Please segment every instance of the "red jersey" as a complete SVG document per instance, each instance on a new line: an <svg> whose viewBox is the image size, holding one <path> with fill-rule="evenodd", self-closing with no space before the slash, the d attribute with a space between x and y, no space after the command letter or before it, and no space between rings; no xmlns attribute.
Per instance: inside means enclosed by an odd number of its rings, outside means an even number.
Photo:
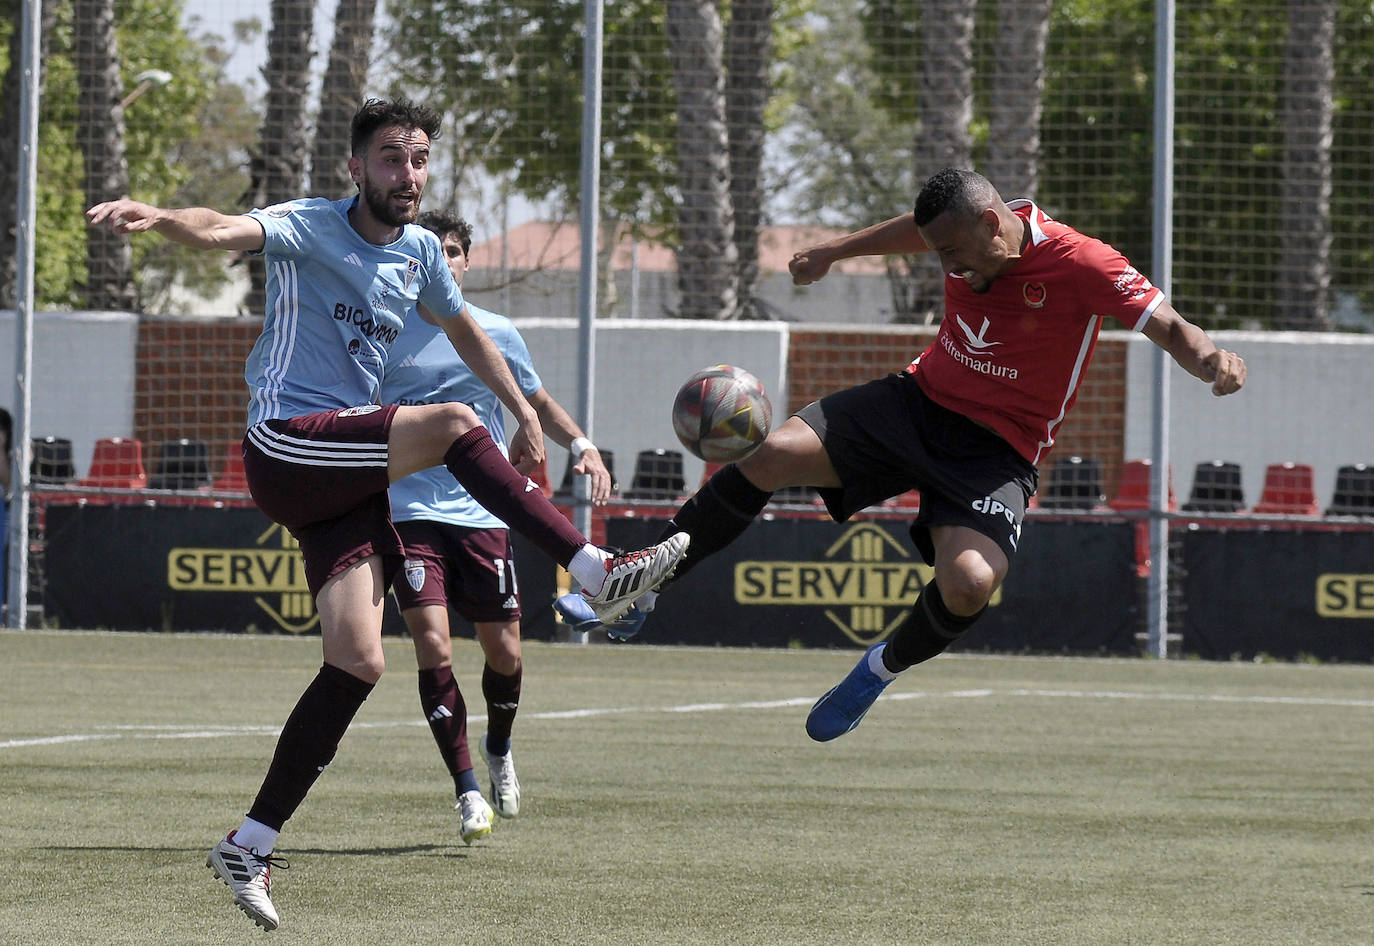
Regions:
<svg viewBox="0 0 1374 946"><path fill-rule="evenodd" d="M1007 205L1030 223L1031 241L1011 270L995 279L986 294L974 293L960 276L945 276L945 315L934 343L907 367L929 398L994 430L1031 463L1037 464L1051 451L1057 429L1072 406L1094 350L1103 317L1108 316L1138 332L1165 297L1114 248L1051 219L1029 200L1016 200Z"/></svg>

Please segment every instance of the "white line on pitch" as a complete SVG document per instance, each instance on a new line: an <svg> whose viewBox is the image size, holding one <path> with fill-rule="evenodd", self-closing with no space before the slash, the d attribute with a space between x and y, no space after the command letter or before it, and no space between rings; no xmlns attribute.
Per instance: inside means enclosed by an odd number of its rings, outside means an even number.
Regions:
<svg viewBox="0 0 1374 946"><path fill-rule="evenodd" d="M879 700L890 701L937 698L974 699L998 696L1058 699L1096 699L1361 708L1374 708L1374 699L1136 692L1129 691L1019 688L1003 690L980 688L954 691L911 691L884 694ZM99 727L100 732L0 741L0 749L5 749L131 738L136 739L199 739L249 735L278 735L280 726L251 725L245 726L128 724ZM615 715L653 713L701 713L737 710L787 708L812 705L814 696L762 701L714 702L655 707L609 707L523 713L520 718L546 720L575 719ZM351 729L388 729L427 725L425 720L354 722ZM485 715L472 714L467 718L473 722L484 721Z"/></svg>

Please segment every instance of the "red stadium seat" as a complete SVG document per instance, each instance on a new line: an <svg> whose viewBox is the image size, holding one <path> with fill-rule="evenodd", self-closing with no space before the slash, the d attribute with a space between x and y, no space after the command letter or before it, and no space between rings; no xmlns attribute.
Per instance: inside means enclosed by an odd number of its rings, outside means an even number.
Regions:
<svg viewBox="0 0 1374 946"><path fill-rule="evenodd" d="M241 492L245 493L249 491L242 458L242 446L239 441L229 442L226 452L224 468L220 475L214 482L211 488L216 492Z"/></svg>
<svg viewBox="0 0 1374 946"><path fill-rule="evenodd" d="M1107 504L1114 510L1141 510L1150 508L1151 503L1150 484L1152 461L1148 459L1127 460L1121 467L1119 484L1116 497ZM1168 485L1168 507L1171 511L1176 508L1177 504L1170 475Z"/></svg>
<svg viewBox="0 0 1374 946"><path fill-rule="evenodd" d="M1320 510L1313 487L1313 469L1310 465L1287 462L1267 466L1261 497L1253 510L1256 514L1319 515Z"/></svg>
<svg viewBox="0 0 1374 946"><path fill-rule="evenodd" d="M91 467L87 476L76 481L78 486L100 488L141 489L147 486L148 478L143 463L143 451L141 441L135 438L112 437L96 440Z"/></svg>

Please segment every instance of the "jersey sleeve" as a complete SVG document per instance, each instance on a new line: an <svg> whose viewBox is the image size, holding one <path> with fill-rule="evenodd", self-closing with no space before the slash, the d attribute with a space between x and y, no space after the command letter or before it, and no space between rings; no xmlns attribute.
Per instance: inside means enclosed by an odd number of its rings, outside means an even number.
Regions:
<svg viewBox="0 0 1374 946"><path fill-rule="evenodd" d="M307 255L311 252L313 236L317 230L318 213L333 212L329 202L318 198L291 201L253 210L247 214L259 222L264 231L264 244L259 253L284 258L297 258Z"/></svg>
<svg viewBox="0 0 1374 946"><path fill-rule="evenodd" d="M411 227L420 234L419 252L421 265L426 278L418 293L419 300L434 317L443 320L455 318L462 312L464 301L460 288L454 279L444 258L438 238L431 232L419 227Z"/></svg>
<svg viewBox="0 0 1374 946"><path fill-rule="evenodd" d="M1134 331L1141 331L1152 313L1164 300L1164 294L1156 287L1121 254L1111 246L1096 240L1087 240L1079 247L1079 289L1086 304L1093 313L1110 317Z"/></svg>

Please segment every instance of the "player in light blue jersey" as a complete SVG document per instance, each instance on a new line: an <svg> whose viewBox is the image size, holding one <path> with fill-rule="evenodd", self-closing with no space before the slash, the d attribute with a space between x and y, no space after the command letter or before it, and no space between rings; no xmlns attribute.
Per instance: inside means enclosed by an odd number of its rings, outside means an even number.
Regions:
<svg viewBox="0 0 1374 946"><path fill-rule="evenodd" d="M86 211L89 222L125 235L150 230L192 247L264 254L268 303L261 336L248 359L249 423L243 450L248 485L258 507L296 537L320 620L324 663L287 719L260 790L241 826L213 847L206 862L231 889L236 905L263 929L276 929L280 920L270 897L270 869L278 834L335 755L339 742L384 669L381 633L384 596L402 559L403 546L390 517L388 483L441 464L484 505L569 570L607 621L616 619L667 576L686 549L686 536L626 555L611 555L589 543L525 475L545 458L540 419L517 385L498 349L469 314L434 234L414 225L427 178L431 139L440 131L438 114L413 102L371 99L352 118L349 172L360 193L347 200L305 199L231 216L204 208L163 209L124 198L97 204ZM388 352L422 302L437 320L453 348L517 419L508 460L471 408L458 402L402 406L379 404L380 383Z"/></svg>
<svg viewBox="0 0 1374 946"><path fill-rule="evenodd" d="M455 786L462 840L469 844L490 834L492 811L475 778L467 734L467 708L453 673L448 606L474 625L485 659L481 685L487 709L487 731L480 742L496 812L507 819L518 816L521 792L509 743L523 676L520 631L521 607L507 524L480 505L443 467L432 467L391 484L391 512L406 549L403 572L394 580L393 591L416 648L421 706ZM404 405L456 401L469 404L500 447L505 448L505 420L501 402L459 359L440 328L422 320L409 321L392 347L382 386L382 401ZM523 339L510 320L468 303L468 311L495 343L550 438L573 452L575 474L590 476L592 502L603 503L611 496L612 478L597 448L542 384ZM449 268L460 288L467 269L472 229L466 221L446 214L425 213L417 221L438 236Z"/></svg>

